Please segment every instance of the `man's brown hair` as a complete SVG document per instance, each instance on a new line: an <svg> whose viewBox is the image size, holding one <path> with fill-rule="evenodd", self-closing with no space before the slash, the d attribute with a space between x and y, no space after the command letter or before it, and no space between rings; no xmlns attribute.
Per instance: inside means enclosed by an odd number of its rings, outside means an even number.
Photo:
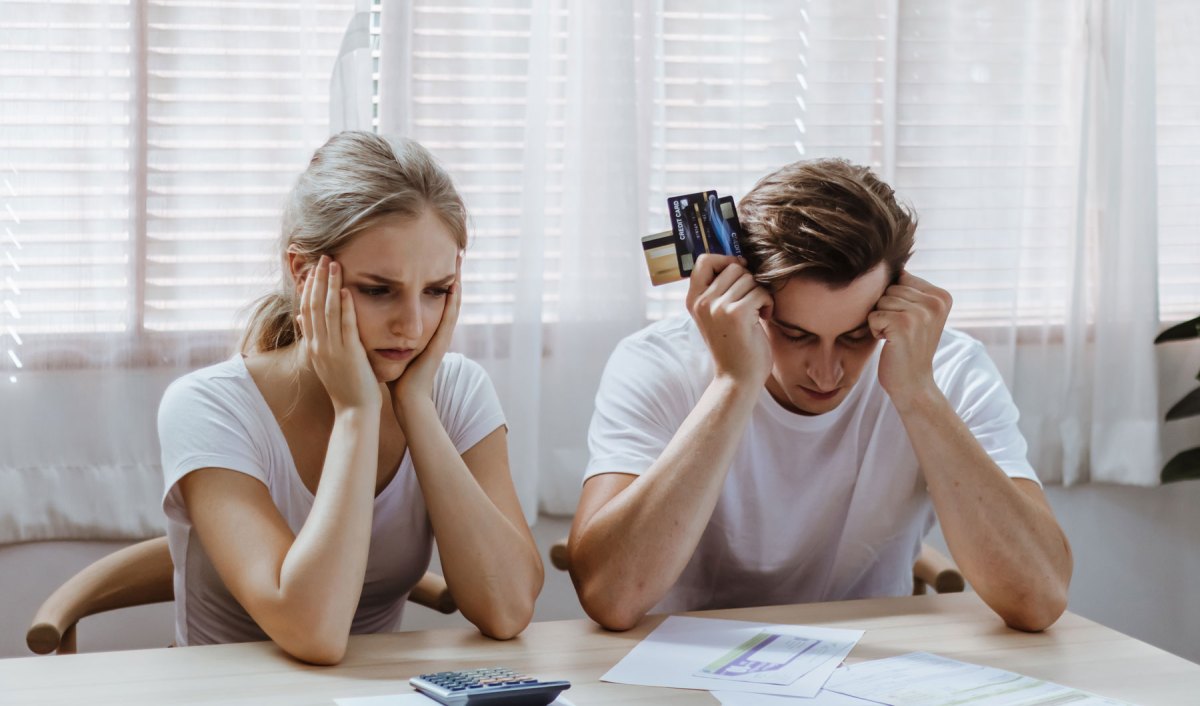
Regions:
<svg viewBox="0 0 1200 706"><path fill-rule="evenodd" d="M836 287L844 286L884 262L893 281L911 256L917 219L913 210L896 202L895 191L866 168L840 159L821 159L794 162L761 179L737 205L742 232L743 253L758 282L775 292L794 276L805 276Z"/></svg>

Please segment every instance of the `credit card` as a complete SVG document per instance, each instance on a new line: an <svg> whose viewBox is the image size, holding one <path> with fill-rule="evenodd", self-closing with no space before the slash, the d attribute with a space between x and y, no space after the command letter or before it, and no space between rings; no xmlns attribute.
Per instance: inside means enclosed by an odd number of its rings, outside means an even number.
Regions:
<svg viewBox="0 0 1200 706"><path fill-rule="evenodd" d="M696 259L704 253L741 256L742 250L740 240L741 228L732 197L720 197L716 191L711 190L667 198L668 211L671 221L671 230L646 236L641 240L652 283L657 286L689 277Z"/></svg>
<svg viewBox="0 0 1200 706"><path fill-rule="evenodd" d="M730 246L730 254L738 257L742 257L741 236L741 226L736 210L734 198L727 196L718 198L718 208L727 233L727 239Z"/></svg>
<svg viewBox="0 0 1200 706"><path fill-rule="evenodd" d="M696 257L705 253L726 254L713 230L713 223L709 214L708 204L711 197L714 202L719 198L714 190L673 197L668 198L668 210L672 215L672 228L674 233L688 244L689 251Z"/></svg>
<svg viewBox="0 0 1200 706"><path fill-rule="evenodd" d="M685 242L681 240L671 231L665 231L642 237L643 248L652 284L656 286L689 278L693 267L694 259Z"/></svg>

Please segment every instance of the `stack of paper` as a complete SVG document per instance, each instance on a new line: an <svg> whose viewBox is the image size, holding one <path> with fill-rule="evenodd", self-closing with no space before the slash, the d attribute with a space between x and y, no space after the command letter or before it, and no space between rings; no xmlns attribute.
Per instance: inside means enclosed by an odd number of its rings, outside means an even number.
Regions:
<svg viewBox="0 0 1200 706"><path fill-rule="evenodd" d="M811 700L724 692L714 694L724 706L919 706L1059 706L1065 704L1076 706L1122 706L1122 702L1104 698L1075 689L1006 671L958 661L926 653L912 653L895 657L865 662L837 670L817 697Z"/></svg>
<svg viewBox="0 0 1200 706"><path fill-rule="evenodd" d="M603 681L636 685L708 690L725 706L1050 706L1070 703L1074 706L1121 706L1118 702L1071 688L1006 671L952 660L927 653L915 653L838 668L864 631L670 616L602 677Z"/></svg>
<svg viewBox="0 0 1200 706"><path fill-rule="evenodd" d="M863 635L863 631L816 627L670 616L603 677L603 681L646 686L657 686L764 695L815 698L837 667Z"/></svg>

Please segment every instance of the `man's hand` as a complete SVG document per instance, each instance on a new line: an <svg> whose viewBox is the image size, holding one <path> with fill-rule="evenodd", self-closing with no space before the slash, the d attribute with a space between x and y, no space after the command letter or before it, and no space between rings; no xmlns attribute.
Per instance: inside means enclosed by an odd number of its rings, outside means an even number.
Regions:
<svg viewBox="0 0 1200 706"><path fill-rule="evenodd" d="M949 293L903 270L897 283L887 288L868 318L868 322L875 337L886 340L879 362L879 380L898 409L902 409L919 395L937 390L933 375L933 359L952 305L952 299Z"/></svg>
<svg viewBox="0 0 1200 706"><path fill-rule="evenodd" d="M771 370L772 359L768 341L759 321L760 317L769 317L773 301L769 292L758 284L739 258L705 254L699 257L691 274L687 308L702 334L713 357L716 377L725 376L742 383L764 385Z"/></svg>

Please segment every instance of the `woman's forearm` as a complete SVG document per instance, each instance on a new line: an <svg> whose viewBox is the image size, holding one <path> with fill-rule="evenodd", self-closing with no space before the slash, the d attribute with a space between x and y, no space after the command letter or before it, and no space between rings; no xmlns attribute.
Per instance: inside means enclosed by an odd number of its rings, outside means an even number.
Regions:
<svg viewBox="0 0 1200 706"><path fill-rule="evenodd" d="M541 589L544 576L541 562L528 529L515 523L496 504L477 480L445 431L430 400L410 404L403 415L402 424L438 546L444 575L459 610L486 635L501 639L513 637L526 627L532 616L534 602Z"/></svg>

